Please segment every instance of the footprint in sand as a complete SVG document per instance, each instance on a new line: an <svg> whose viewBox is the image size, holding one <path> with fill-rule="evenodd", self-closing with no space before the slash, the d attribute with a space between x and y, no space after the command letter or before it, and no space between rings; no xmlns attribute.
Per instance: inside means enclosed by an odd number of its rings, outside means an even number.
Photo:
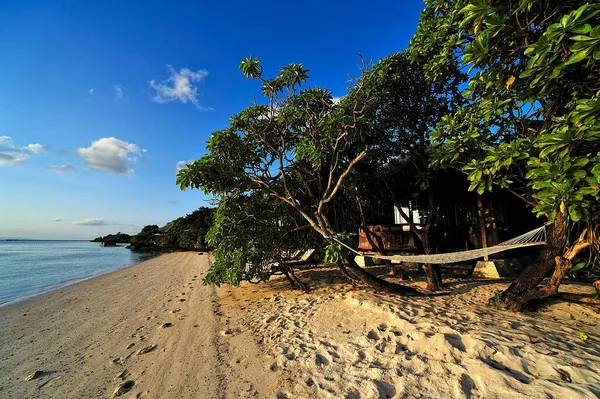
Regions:
<svg viewBox="0 0 600 399"><path fill-rule="evenodd" d="M320 367L327 366L329 365L330 361L324 356L320 354L317 354L315 360L316 365Z"/></svg>
<svg viewBox="0 0 600 399"><path fill-rule="evenodd" d="M127 380L119 385L115 390L113 393L113 396L120 396L128 392L132 389L135 384L136 383L132 380Z"/></svg>
<svg viewBox="0 0 600 399"><path fill-rule="evenodd" d="M374 383L378 391L379 395L379 399L383 399L392 398L396 395L396 390L394 386L387 382L380 380L375 380Z"/></svg>
<svg viewBox="0 0 600 399"><path fill-rule="evenodd" d="M139 350L137 354L140 355L149 353L153 351L157 348L158 345L156 344L152 345L150 345L143 348Z"/></svg>

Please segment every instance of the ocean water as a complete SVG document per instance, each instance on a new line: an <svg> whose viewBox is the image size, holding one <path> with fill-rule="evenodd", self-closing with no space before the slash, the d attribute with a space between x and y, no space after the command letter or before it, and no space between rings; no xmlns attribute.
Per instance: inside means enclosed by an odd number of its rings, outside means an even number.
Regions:
<svg viewBox="0 0 600 399"><path fill-rule="evenodd" d="M115 247L100 247L99 243L93 243L85 241L0 241L0 306L49 291L58 288L95 276L106 273L147 260L157 255L152 253L141 253L133 252L123 246Z"/></svg>

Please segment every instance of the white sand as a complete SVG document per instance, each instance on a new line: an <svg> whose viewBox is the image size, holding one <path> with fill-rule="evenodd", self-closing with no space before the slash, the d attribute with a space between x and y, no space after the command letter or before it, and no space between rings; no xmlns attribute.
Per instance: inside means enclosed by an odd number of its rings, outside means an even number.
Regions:
<svg viewBox="0 0 600 399"><path fill-rule="evenodd" d="M536 313L522 314L495 311L484 304L494 290L507 287L505 282L451 281L452 296L425 298L402 298L360 290L340 281L337 271L325 269L302 272L301 277L317 288L309 294L291 291L283 278L275 278L265 284L215 288L200 286L208 265L208 257L189 253L167 255L42 296L0 309L0 398L109 398L123 381L134 381L133 387L122 398L561 398L593 398L600 394L600 316L589 307L561 302L551 303ZM564 290L591 290L590 286L565 285ZM24 378L38 370L45 373L28 382ZM146 354L138 354L141 348L157 346ZM590 337L585 343L578 336L582 330Z"/></svg>
<svg viewBox="0 0 600 399"><path fill-rule="evenodd" d="M251 305L239 312L241 320L251 326L271 357L271 369L289 381L281 387L289 397L351 398L596 398L600 393L600 316L589 308L576 304L556 303L546 306L537 313L521 314L496 311L484 305L495 289L505 288L506 284L486 282L453 283L455 290L451 296L430 298L402 298L358 290L350 290L343 284L305 294L281 291L281 281L273 281L263 287L248 287L230 294L238 301L252 289ZM590 338L585 342L579 338L580 331L585 331ZM567 290L572 290L577 287L566 285Z"/></svg>

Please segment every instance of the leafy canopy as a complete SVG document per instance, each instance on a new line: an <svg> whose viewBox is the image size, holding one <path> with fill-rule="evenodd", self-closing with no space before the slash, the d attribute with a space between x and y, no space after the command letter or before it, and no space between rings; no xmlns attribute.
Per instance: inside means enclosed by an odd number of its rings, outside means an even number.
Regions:
<svg viewBox="0 0 600 399"><path fill-rule="evenodd" d="M316 231L324 237L329 237L336 232L329 218L334 198L341 192L354 167L375 144L364 129L357 128L361 118L362 109L355 103L348 112L340 112L332 100L331 92L317 87L301 88L308 78L308 71L300 64L291 64L283 68L275 78L264 78L262 67L257 59L251 57L242 60L240 69L244 75L261 83L262 102L250 106L232 117L227 128L213 133L208 142L208 153L179 172L177 181L181 188L201 188L205 193L217 196L259 194L275 198L291 207Z"/></svg>
<svg viewBox="0 0 600 399"><path fill-rule="evenodd" d="M435 147L434 164L439 166L456 165L468 174L472 190L482 193L496 185L510 190L533 206L536 214L553 220L562 205L567 210L569 223L591 223L599 212L600 186L600 65L600 4L582 1L484 0L427 0L416 34L409 47L413 58L427 61L426 70L431 79L444 79L449 69L458 63L468 70L469 78L464 93L468 104L443 119L433 135Z"/></svg>

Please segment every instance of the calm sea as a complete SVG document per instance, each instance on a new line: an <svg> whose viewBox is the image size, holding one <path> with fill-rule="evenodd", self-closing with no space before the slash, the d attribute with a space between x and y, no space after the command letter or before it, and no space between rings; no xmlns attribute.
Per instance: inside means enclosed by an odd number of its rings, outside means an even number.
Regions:
<svg viewBox="0 0 600 399"><path fill-rule="evenodd" d="M98 275L113 271L152 258L155 254L133 252L123 246L119 247L100 247L98 243L94 243L83 241L0 241L0 306Z"/></svg>

